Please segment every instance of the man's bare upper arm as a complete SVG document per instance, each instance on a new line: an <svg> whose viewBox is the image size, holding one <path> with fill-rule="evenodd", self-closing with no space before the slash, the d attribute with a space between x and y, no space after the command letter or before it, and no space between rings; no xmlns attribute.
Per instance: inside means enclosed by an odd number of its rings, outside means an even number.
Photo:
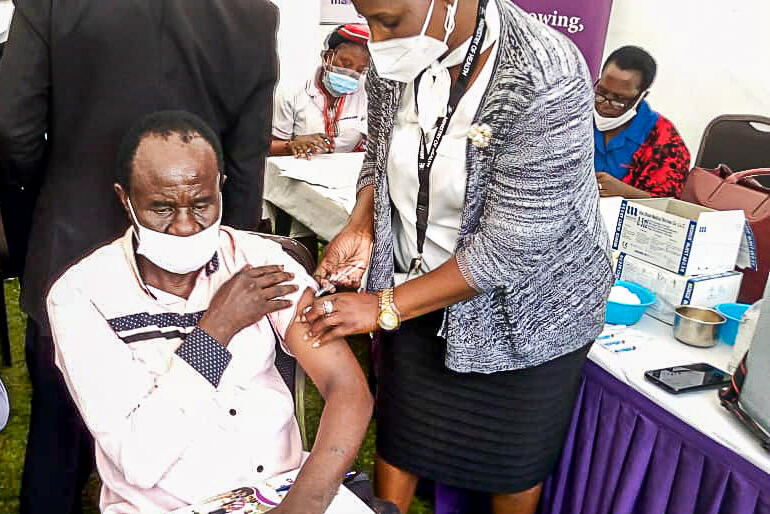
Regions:
<svg viewBox="0 0 770 514"><path fill-rule="evenodd" d="M300 321L299 317L306 307L311 304L314 298L312 290L308 289L302 296L297 307L295 317L288 329L285 338L286 347L295 356L299 363L318 388L322 396L326 395L332 385L347 382L354 383L360 381L365 385L366 381L360 366L357 360L344 339L338 339L316 348L312 347L312 338L305 337L309 330L309 325Z"/></svg>

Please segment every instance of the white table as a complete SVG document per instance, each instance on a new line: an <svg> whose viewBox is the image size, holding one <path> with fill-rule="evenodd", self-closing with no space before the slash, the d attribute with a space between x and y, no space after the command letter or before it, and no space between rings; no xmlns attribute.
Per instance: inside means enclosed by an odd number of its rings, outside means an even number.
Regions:
<svg viewBox="0 0 770 514"><path fill-rule="evenodd" d="M637 350L617 354L598 344L594 345L589 355L590 359L616 378L625 383L686 423L730 449L765 472L770 473L770 455L761 448L758 442L725 408L721 407L715 390L696 391L677 395L671 394L644 379L644 371L678 365L705 362L726 371L731 355L732 348L721 343L711 348L697 348L680 343L673 338L672 327L645 315L641 322L632 328L633 332L620 338L632 340ZM634 336L635 331L639 333L639 337Z"/></svg>
<svg viewBox="0 0 770 514"><path fill-rule="evenodd" d="M294 157L272 157L267 159L265 176L264 197L265 201L284 211L314 232L323 240L329 241L343 228L355 204L356 184L364 157L363 153L317 155L309 161L295 159Z"/></svg>

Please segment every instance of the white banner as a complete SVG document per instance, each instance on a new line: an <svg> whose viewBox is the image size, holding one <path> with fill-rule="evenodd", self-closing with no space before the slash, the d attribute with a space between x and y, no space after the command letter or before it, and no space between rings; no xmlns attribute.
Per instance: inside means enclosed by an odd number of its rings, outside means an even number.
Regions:
<svg viewBox="0 0 770 514"><path fill-rule="evenodd" d="M338 25L348 23L366 23L365 19L358 15L351 0L321 0L321 24L329 24Z"/></svg>

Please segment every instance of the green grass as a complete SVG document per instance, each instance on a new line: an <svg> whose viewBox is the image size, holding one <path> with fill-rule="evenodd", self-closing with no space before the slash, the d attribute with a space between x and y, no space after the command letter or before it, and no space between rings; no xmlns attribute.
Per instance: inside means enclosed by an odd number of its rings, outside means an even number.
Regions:
<svg viewBox="0 0 770 514"><path fill-rule="evenodd" d="M18 308L19 289L16 280L4 283L12 349L13 365L9 368L0 368L0 375L9 392L11 403L11 415L8 425L0 434L0 513L9 513L18 512L18 497L30 416L31 389L24 360L24 336L25 318ZM309 381L306 393L306 419L309 441L314 441L323 404L316 388ZM365 471L371 475L373 467L375 450L374 442L375 422L370 427L355 464L355 469ZM98 514L98 496L99 486L98 477L95 475L84 492L84 514ZM351 345L365 370L368 362L367 340L358 338ZM433 511L430 502L418 498L413 504L408 514L428 514Z"/></svg>

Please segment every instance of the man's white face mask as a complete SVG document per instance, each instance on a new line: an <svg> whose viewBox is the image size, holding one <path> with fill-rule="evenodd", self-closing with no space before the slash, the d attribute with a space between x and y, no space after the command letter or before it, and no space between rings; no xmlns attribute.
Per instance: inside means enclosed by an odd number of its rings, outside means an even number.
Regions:
<svg viewBox="0 0 770 514"><path fill-rule="evenodd" d="M129 197L127 201L138 240L137 253L144 256L156 265L167 271L177 274L186 274L200 269L211 260L218 248L219 242L219 231L222 215L222 197L220 192L219 200L219 215L217 221L209 227L195 234L188 236L177 236L156 231L143 226L138 221Z"/></svg>
<svg viewBox="0 0 770 514"><path fill-rule="evenodd" d="M632 120L637 114L638 107L642 100L646 97L649 89L641 94L631 108L619 116L615 117L606 117L600 114L594 105L594 118L597 129L601 132L606 132L617 128Z"/></svg>
<svg viewBox="0 0 770 514"><path fill-rule="evenodd" d="M368 41L370 55L379 76L385 79L406 83L414 81L419 74L430 66L448 51L447 41L455 28L455 17L459 0L455 0L453 4L448 8L444 23L445 33L443 41L427 36L426 32L435 6L435 0L431 0L422 29L419 35L408 37L391 39L379 42Z"/></svg>

